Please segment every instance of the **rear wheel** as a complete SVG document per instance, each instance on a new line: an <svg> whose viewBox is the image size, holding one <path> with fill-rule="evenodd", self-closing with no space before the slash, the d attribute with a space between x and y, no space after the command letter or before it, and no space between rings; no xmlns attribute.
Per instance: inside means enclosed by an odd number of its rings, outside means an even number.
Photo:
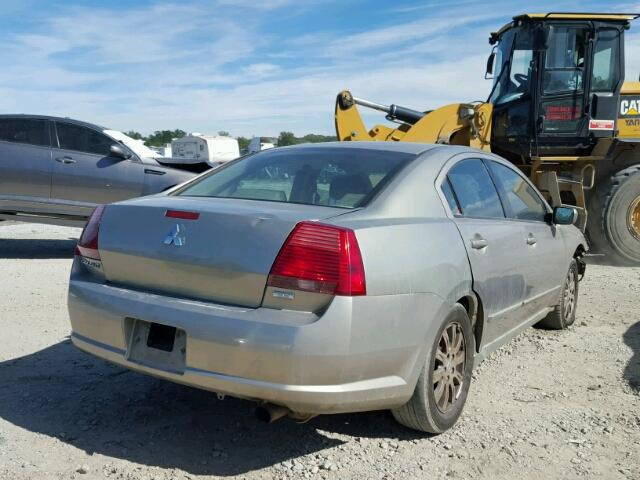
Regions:
<svg viewBox="0 0 640 480"><path fill-rule="evenodd" d="M558 303L545 319L544 319L536 325L543 328L557 330L565 329L574 323L576 314L578 298L579 276L577 261L573 258L570 265L561 291Z"/></svg>
<svg viewBox="0 0 640 480"><path fill-rule="evenodd" d="M442 323L430 348L412 397L405 405L392 411L394 418L403 425L409 428L435 434L443 432L453 426L462 412L469 389L473 364L474 339L469 318L465 309L461 305L457 305Z"/></svg>
<svg viewBox="0 0 640 480"><path fill-rule="evenodd" d="M607 254L619 263L632 264L640 264L640 165L634 165L623 170L601 182L598 186L599 191L590 204L590 212L593 216L593 220L589 222L588 235L596 251Z"/></svg>

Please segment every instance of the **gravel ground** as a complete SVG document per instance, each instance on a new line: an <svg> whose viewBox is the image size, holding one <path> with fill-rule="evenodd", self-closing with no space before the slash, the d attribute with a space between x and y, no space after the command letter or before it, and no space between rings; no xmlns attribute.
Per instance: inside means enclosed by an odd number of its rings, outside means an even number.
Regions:
<svg viewBox="0 0 640 480"><path fill-rule="evenodd" d="M531 329L496 353L476 370L465 412L454 430L436 437L423 436L402 428L385 412L319 417L302 426L285 419L267 426L253 419L251 403L228 398L220 402L213 394L132 373L81 353L69 344L66 305L66 286L77 229L1 222L0 231L0 333L0 479L191 479L216 477L365 479L400 478L477 478L498 479L581 478L640 479L640 269L590 265L582 283L577 323L564 333Z"/></svg>

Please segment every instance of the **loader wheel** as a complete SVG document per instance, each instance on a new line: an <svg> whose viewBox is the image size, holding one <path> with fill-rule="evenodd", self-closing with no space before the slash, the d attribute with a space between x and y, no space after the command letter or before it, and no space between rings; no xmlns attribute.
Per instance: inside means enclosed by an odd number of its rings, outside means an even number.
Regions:
<svg viewBox="0 0 640 480"><path fill-rule="evenodd" d="M600 192L591 205L591 212L595 217L589 226L588 231L589 239L597 252L608 254L618 263L636 265L640 264L640 165L634 165L619 172L597 187Z"/></svg>

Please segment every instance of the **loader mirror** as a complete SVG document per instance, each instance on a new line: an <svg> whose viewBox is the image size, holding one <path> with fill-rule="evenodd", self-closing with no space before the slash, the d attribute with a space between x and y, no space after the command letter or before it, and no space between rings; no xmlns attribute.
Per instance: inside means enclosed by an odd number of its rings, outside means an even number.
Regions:
<svg viewBox="0 0 640 480"><path fill-rule="evenodd" d="M552 220L554 224L561 225L571 225L575 223L578 217L577 212L574 207L566 207L562 206L560 207L555 207L553 211L553 216Z"/></svg>
<svg viewBox="0 0 640 480"><path fill-rule="evenodd" d="M494 61L495 63L496 53L492 52L488 58L487 61L486 68L485 79L490 79L493 77Z"/></svg>
<svg viewBox="0 0 640 480"><path fill-rule="evenodd" d="M546 26L539 26L534 29L533 36L533 51L546 51L548 48L548 42L550 31L550 27Z"/></svg>

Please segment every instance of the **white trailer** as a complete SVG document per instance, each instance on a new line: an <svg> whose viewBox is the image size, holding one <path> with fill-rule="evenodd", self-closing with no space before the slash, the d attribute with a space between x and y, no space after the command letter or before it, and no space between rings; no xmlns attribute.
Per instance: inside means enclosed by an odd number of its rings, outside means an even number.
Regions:
<svg viewBox="0 0 640 480"><path fill-rule="evenodd" d="M275 142L272 138L262 137L253 137L251 140L247 149L247 153L253 153L268 149L275 147Z"/></svg>
<svg viewBox="0 0 640 480"><path fill-rule="evenodd" d="M162 147L158 147L159 154L163 157L172 157L172 152L171 143L167 143L163 146Z"/></svg>
<svg viewBox="0 0 640 480"><path fill-rule="evenodd" d="M239 145L237 140L228 136L205 135L198 133L192 133L178 139L174 139L171 143L171 158L162 158L161 163L169 165L178 166L196 171L202 171L210 167L214 167L240 156Z"/></svg>

